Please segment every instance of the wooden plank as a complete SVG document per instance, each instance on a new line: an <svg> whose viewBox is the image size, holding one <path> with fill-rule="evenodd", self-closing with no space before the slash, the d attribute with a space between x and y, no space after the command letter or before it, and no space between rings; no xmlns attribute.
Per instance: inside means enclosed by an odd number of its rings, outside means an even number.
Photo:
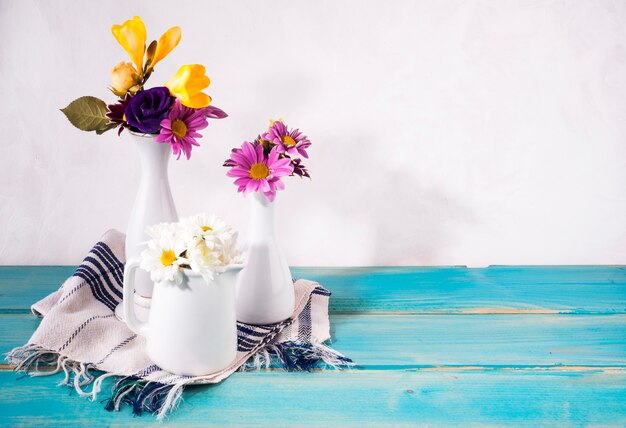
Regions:
<svg viewBox="0 0 626 428"><path fill-rule="evenodd" d="M236 373L220 385L195 387L188 390L179 409L167 419L164 425L223 426L253 425L258 426L284 426L303 425L326 426L402 426L418 424L422 426L465 426L469 425L502 426L551 426L576 425L624 426L626 419L626 372L591 372L499 371L487 372L355 371L347 372L287 373L277 372ZM15 380L14 373L0 373L0 387L4 392L0 397L0 426L108 426L112 425L141 426L153 424L155 419L148 415L139 418L133 417L128 409L118 413L107 413L100 402L92 402L69 393L67 388L55 386L60 376ZM105 398L108 391L106 385L98 401Z"/></svg>
<svg viewBox="0 0 626 428"><path fill-rule="evenodd" d="M425 268L405 267L337 268L293 268L292 272L295 277L306 278L318 281L333 292L330 310L336 312L471 313L626 313L626 266L586 266L520 267L495 266L490 268L472 269L460 267ZM0 313L27 313L31 304L54 290L73 272L74 268L65 266L13 267L0 267Z"/></svg>
<svg viewBox="0 0 626 428"><path fill-rule="evenodd" d="M444 267L440 268L406 267L328 268L300 268L294 272L301 277L318 281L332 291L331 311L371 311L437 313L626 313L626 266L494 266L486 268Z"/></svg>
<svg viewBox="0 0 626 428"><path fill-rule="evenodd" d="M30 313L30 306L50 293L58 289L68 276L73 274L75 270L75 266L2 266L0 269L0 313Z"/></svg>
<svg viewBox="0 0 626 428"><path fill-rule="evenodd" d="M522 368L556 366L626 367L626 315L384 315L361 314L357 315L335 315L331 317L333 347L353 359L361 366L368 369L388 369L469 366ZM0 315L0 352L4 352L27 341L36 324L33 315Z"/></svg>

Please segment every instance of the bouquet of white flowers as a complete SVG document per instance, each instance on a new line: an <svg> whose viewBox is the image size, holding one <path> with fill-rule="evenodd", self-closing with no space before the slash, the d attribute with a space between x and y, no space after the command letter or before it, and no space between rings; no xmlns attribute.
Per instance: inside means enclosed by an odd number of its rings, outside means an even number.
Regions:
<svg viewBox="0 0 626 428"><path fill-rule="evenodd" d="M198 214L181 220L177 223L163 223L152 226L148 229L148 233L151 238L146 249L141 254L141 268L150 273L153 282L170 281L180 285L183 275L183 269L189 269L201 275L208 280L212 280L215 274L223 272L226 267L243 263L243 254L236 249L237 233L229 225L215 215Z"/></svg>

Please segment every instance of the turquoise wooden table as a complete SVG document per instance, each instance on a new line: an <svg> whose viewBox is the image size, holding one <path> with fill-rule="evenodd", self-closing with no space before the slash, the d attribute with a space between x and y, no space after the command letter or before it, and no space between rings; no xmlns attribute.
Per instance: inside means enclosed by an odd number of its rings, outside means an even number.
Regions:
<svg viewBox="0 0 626 428"><path fill-rule="evenodd" d="M292 425L341 426L456 425L626 425L626 267L577 267L401 268L293 268L294 276L318 281L332 291L331 312L333 347L356 361L359 368L346 372L289 373L273 370L235 374L220 385L188 388L183 405L163 425ZM118 413L105 412L101 403L93 403L55 385L61 377L19 378L8 365L1 365L0 426L111 426L153 425L152 416L133 417L129 410ZM0 267L0 352L24 343L40 321L29 313L29 305L57 288L73 267Z"/></svg>

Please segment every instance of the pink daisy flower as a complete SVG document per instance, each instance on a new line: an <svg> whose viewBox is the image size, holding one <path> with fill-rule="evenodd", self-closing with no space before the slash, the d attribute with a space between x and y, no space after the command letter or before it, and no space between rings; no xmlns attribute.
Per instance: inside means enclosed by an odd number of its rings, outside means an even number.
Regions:
<svg viewBox="0 0 626 428"><path fill-rule="evenodd" d="M169 112L167 119L161 120L161 130L155 141L161 143L171 143L173 155L178 155L177 159L179 159L183 152L188 160L190 158L192 147L200 145L195 139L203 136L196 131L206 128L208 126L207 115L202 109L193 109L182 105L177 98Z"/></svg>
<svg viewBox="0 0 626 428"><path fill-rule="evenodd" d="M263 139L268 140L275 144L279 153L285 153L291 156L297 156L299 154L307 159L308 157L306 150L311 144L307 137L304 135L297 129L289 131L286 125L280 121L275 121L269 129L268 132L263 135Z"/></svg>
<svg viewBox="0 0 626 428"><path fill-rule="evenodd" d="M232 168L227 172L227 176L236 178L234 184L238 186L238 192L263 192L269 201L273 201L277 190L284 190L284 184L281 180L281 177L288 176L293 173L293 167L289 158L280 158L280 154L274 146L266 158L263 148L261 145L248 142L244 142L240 149L233 149L230 158L226 163Z"/></svg>

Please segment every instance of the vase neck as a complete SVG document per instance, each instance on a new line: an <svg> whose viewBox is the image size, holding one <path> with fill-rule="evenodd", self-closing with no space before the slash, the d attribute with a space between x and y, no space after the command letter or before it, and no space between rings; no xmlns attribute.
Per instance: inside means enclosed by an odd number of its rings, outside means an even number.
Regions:
<svg viewBox="0 0 626 428"><path fill-rule="evenodd" d="M160 176L167 176L168 167L168 163L171 156L170 151L170 145L168 144L157 143L154 136L143 136L133 135L134 144L139 154L140 162L141 164L142 176L151 176L155 175Z"/></svg>
<svg viewBox="0 0 626 428"><path fill-rule="evenodd" d="M249 195L251 208L249 229L248 233L251 240L256 241L266 239L273 238L274 234L274 202L271 202L261 193L256 192Z"/></svg>

